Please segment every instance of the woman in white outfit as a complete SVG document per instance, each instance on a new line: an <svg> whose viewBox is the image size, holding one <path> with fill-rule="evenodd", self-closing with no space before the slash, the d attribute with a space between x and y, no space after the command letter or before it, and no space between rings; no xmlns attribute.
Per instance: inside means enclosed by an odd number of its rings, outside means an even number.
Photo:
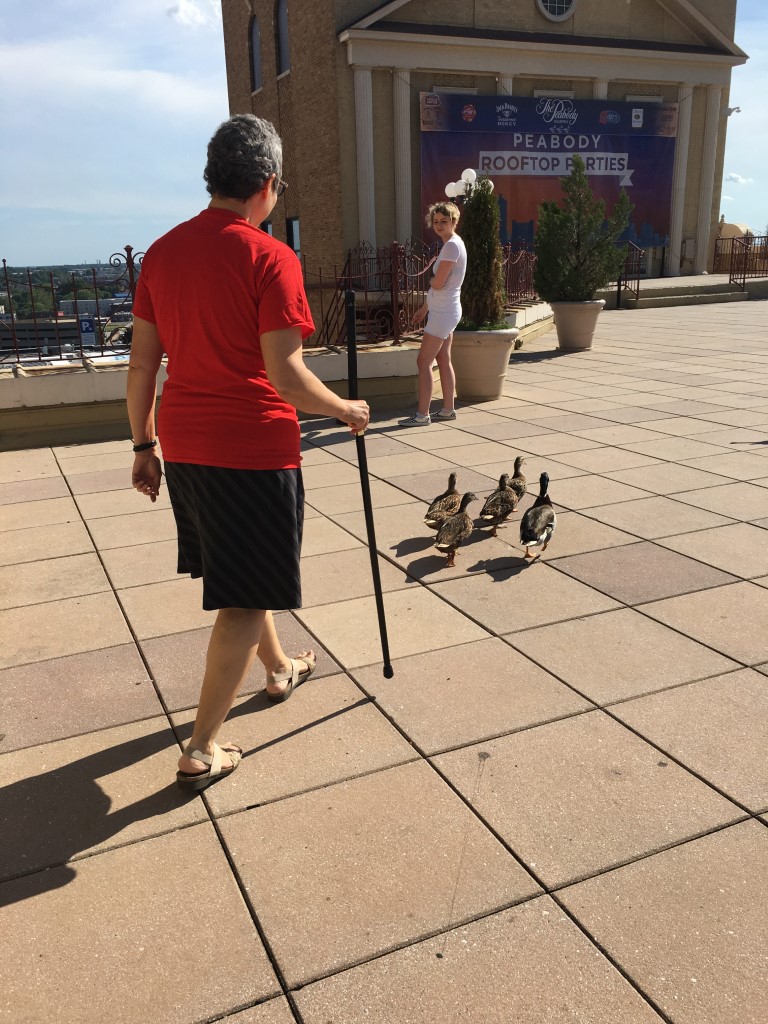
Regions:
<svg viewBox="0 0 768 1024"><path fill-rule="evenodd" d="M425 302L414 315L415 324L427 318L417 362L419 377L419 397L418 412L398 422L403 426L428 426L432 420L453 420L457 417L454 408L455 376L451 361L451 347L454 331L462 316L460 293L466 270L466 249L462 240L455 232L461 214L454 203L446 202L430 205L426 219L427 226L433 229L443 244L434 266L433 277ZM443 408L430 418L430 407L433 391L432 363L437 360L443 398Z"/></svg>

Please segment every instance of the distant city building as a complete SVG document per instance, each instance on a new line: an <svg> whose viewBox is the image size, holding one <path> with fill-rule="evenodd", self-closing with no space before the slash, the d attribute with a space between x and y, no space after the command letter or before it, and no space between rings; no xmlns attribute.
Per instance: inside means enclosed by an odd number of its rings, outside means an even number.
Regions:
<svg viewBox="0 0 768 1024"><path fill-rule="evenodd" d="M61 313L66 316L73 316L77 314L81 316L91 316L95 315L108 316L112 314L114 309L123 312L130 312L132 308L132 303L129 297L115 297L103 298L98 299L98 310L96 299L78 299L76 305L74 299L61 299L58 304Z"/></svg>

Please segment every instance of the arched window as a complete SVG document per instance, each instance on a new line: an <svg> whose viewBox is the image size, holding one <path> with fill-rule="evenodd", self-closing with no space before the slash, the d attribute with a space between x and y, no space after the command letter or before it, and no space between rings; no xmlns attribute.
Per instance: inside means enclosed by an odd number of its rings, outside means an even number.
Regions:
<svg viewBox="0 0 768 1024"><path fill-rule="evenodd" d="M262 88L261 46L260 33L260 27L258 19L255 15L251 20L249 37L250 55L251 81L251 88L252 92Z"/></svg>
<svg viewBox="0 0 768 1024"><path fill-rule="evenodd" d="M550 20L555 21L563 21L568 19L572 15L575 6L576 0L537 0L538 6L541 13Z"/></svg>
<svg viewBox="0 0 768 1024"><path fill-rule="evenodd" d="M290 61L288 31L288 19L287 0L276 0L274 17L277 70L278 75L290 69Z"/></svg>

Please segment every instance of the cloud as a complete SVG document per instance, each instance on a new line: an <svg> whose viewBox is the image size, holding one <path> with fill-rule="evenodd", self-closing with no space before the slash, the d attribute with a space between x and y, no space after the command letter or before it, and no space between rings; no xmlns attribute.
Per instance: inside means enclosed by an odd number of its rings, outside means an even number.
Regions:
<svg viewBox="0 0 768 1024"><path fill-rule="evenodd" d="M724 201L730 201L730 202L734 201L734 197L727 195L723 194L720 198Z"/></svg>
<svg viewBox="0 0 768 1024"><path fill-rule="evenodd" d="M179 0L176 4L166 9L166 13L170 19L187 28L194 28L207 27L217 24L221 19L221 6L214 0Z"/></svg>
<svg viewBox="0 0 768 1024"><path fill-rule="evenodd" d="M754 179L746 177L734 172L732 172L726 175L725 180L736 183L740 185L752 183Z"/></svg>

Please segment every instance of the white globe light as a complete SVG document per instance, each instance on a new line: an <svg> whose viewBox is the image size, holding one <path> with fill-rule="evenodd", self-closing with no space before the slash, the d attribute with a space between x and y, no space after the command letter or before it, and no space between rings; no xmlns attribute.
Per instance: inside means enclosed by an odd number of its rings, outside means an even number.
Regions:
<svg viewBox="0 0 768 1024"><path fill-rule="evenodd" d="M471 168L468 168L463 171L461 176L462 180L470 184L472 184L476 181L477 177L475 170Z"/></svg>
<svg viewBox="0 0 768 1024"><path fill-rule="evenodd" d="M461 178L460 180L456 182L454 186L456 191L455 194L459 196L465 195L467 187L467 182Z"/></svg>
<svg viewBox="0 0 768 1024"><path fill-rule="evenodd" d="M447 197L452 198L456 197L457 195L456 183L450 182L445 188L445 193Z"/></svg>
<svg viewBox="0 0 768 1024"><path fill-rule="evenodd" d="M494 185L492 181L493 180L487 179L488 183L489 191L493 192L494 189Z"/></svg>

